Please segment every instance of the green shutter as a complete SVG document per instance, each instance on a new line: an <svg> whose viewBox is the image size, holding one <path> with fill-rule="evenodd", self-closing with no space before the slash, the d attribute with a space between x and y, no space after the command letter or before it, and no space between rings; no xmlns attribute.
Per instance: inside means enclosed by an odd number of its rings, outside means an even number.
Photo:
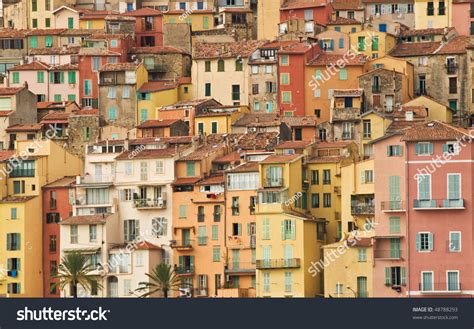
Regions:
<svg viewBox="0 0 474 329"><path fill-rule="evenodd" d="M72 17L68 17L68 29L73 29L74 27L74 18Z"/></svg>
<svg viewBox="0 0 474 329"><path fill-rule="evenodd" d="M385 270L385 285L388 286L391 284L391 269L390 267L386 267Z"/></svg>
<svg viewBox="0 0 474 329"><path fill-rule="evenodd" d="M282 221L281 222L281 237L283 241L286 240L285 231L285 220L284 220Z"/></svg>
<svg viewBox="0 0 474 329"><path fill-rule="evenodd" d="M31 36L30 39L30 48L37 48L38 44L37 46L37 37L35 36Z"/></svg>
<svg viewBox="0 0 474 329"><path fill-rule="evenodd" d="M406 286L406 269L405 267L401 267L401 285Z"/></svg>
<svg viewBox="0 0 474 329"><path fill-rule="evenodd" d="M434 147L433 143L429 143L428 146L428 150L430 155L432 155L434 151Z"/></svg>
<svg viewBox="0 0 474 329"><path fill-rule="evenodd" d="M292 240L296 240L296 220L292 220L291 223L291 238Z"/></svg>
<svg viewBox="0 0 474 329"><path fill-rule="evenodd" d="M68 72L68 83L71 84L75 84L76 82L76 72Z"/></svg>
<svg viewBox="0 0 474 329"><path fill-rule="evenodd" d="M60 72L60 80L61 84L64 83L64 72Z"/></svg>
<svg viewBox="0 0 474 329"><path fill-rule="evenodd" d="M420 233L417 233L416 236L416 250L419 251L421 250L421 237Z"/></svg>
<svg viewBox="0 0 474 329"><path fill-rule="evenodd" d="M238 236L241 236L242 234L242 224L240 223L238 223Z"/></svg>
<svg viewBox="0 0 474 329"><path fill-rule="evenodd" d="M184 256L179 256L179 268L182 269L184 265Z"/></svg>
<svg viewBox="0 0 474 329"><path fill-rule="evenodd" d="M449 145L447 144L443 144L442 147L442 152L445 153L449 153Z"/></svg>
<svg viewBox="0 0 474 329"><path fill-rule="evenodd" d="M420 145L419 144L415 144L415 154L418 155L421 153L420 150Z"/></svg>
<svg viewBox="0 0 474 329"><path fill-rule="evenodd" d="M54 81L54 73L52 72L50 72L50 83L53 83Z"/></svg>
<svg viewBox="0 0 474 329"><path fill-rule="evenodd" d="M428 236L428 250L433 251L433 243L434 237L432 233L429 233Z"/></svg>
<svg viewBox="0 0 474 329"><path fill-rule="evenodd" d="M209 29L209 18L206 16L204 16L203 19L203 29Z"/></svg>
<svg viewBox="0 0 474 329"><path fill-rule="evenodd" d="M190 266L192 270L194 267L194 256L189 256L190 258Z"/></svg>
<svg viewBox="0 0 474 329"><path fill-rule="evenodd" d="M459 200L460 198L460 176L456 174L450 174L452 175L448 175L448 200Z"/></svg>

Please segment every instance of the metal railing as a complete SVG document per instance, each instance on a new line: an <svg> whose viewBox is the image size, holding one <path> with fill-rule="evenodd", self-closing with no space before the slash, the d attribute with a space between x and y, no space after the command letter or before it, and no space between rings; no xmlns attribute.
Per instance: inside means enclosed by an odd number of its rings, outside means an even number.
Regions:
<svg viewBox="0 0 474 329"><path fill-rule="evenodd" d="M406 210L406 206L404 201L382 201L381 204L381 210L384 211L404 211Z"/></svg>
<svg viewBox="0 0 474 329"><path fill-rule="evenodd" d="M272 179L266 179L264 185L264 187L282 187L283 185L283 178L274 178Z"/></svg>
<svg viewBox="0 0 474 329"><path fill-rule="evenodd" d="M176 240L172 247L176 249L192 249L194 244L194 240Z"/></svg>
<svg viewBox="0 0 474 329"><path fill-rule="evenodd" d="M256 264L255 263L247 262L231 262L225 270L225 272L230 274L235 273L251 273L255 272L256 268Z"/></svg>
<svg viewBox="0 0 474 329"><path fill-rule="evenodd" d="M34 177L35 175L35 169L27 169L15 168L10 172L9 177Z"/></svg>
<svg viewBox="0 0 474 329"><path fill-rule="evenodd" d="M257 260L256 263L256 268L259 269L264 269L285 268L298 268L302 265L301 264L300 258L291 258L287 259L269 259Z"/></svg>
<svg viewBox="0 0 474 329"><path fill-rule="evenodd" d="M358 204L356 205L352 205L351 208L351 214L354 215L375 214L375 208L373 204Z"/></svg>
<svg viewBox="0 0 474 329"><path fill-rule="evenodd" d="M464 209L464 199L453 200L441 199L421 200L415 199L414 202L414 206L413 206L415 210L441 210Z"/></svg>
<svg viewBox="0 0 474 329"><path fill-rule="evenodd" d="M159 199L135 199L133 203L134 208L147 208L162 209L166 208L167 203L166 199L162 198L157 198Z"/></svg>
<svg viewBox="0 0 474 329"><path fill-rule="evenodd" d="M194 265L187 265L183 266L177 266L175 267L176 273L181 275L186 274L194 274L195 269L194 266Z"/></svg>

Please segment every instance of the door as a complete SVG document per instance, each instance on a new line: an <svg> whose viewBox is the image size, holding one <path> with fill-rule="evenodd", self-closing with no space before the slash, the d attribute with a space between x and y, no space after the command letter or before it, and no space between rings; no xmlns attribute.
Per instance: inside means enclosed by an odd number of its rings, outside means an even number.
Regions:
<svg viewBox="0 0 474 329"><path fill-rule="evenodd" d="M387 24L379 24L379 31L382 32L387 32Z"/></svg>
<svg viewBox="0 0 474 329"><path fill-rule="evenodd" d="M352 108L353 106L353 98L351 97L345 97L344 101L345 103L345 108Z"/></svg>
<svg viewBox="0 0 474 329"><path fill-rule="evenodd" d="M182 236L183 244L181 245L186 246L190 244L190 231L187 229L186 229L182 231Z"/></svg>
<svg viewBox="0 0 474 329"><path fill-rule="evenodd" d="M386 106L386 112L390 113L393 112L394 98L392 95L387 95L385 96Z"/></svg>

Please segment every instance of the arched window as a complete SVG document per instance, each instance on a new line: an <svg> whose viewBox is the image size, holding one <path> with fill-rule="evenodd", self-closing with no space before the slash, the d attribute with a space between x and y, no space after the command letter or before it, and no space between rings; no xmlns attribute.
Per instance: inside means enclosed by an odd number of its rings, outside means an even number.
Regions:
<svg viewBox="0 0 474 329"><path fill-rule="evenodd" d="M219 61L218 59L218 72L224 72L225 70L225 64L224 60L220 59Z"/></svg>

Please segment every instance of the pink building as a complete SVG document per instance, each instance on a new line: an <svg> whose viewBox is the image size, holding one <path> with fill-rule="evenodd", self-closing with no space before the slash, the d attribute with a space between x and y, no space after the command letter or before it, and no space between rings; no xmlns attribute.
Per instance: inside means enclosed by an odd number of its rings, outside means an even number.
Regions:
<svg viewBox="0 0 474 329"><path fill-rule="evenodd" d="M471 140L474 136L474 130L470 132L438 121L415 126L400 133L384 137L374 143L375 164L374 173L377 182L375 191L377 207L376 212L377 220L374 251L374 297L474 297L473 248L473 216L472 207L474 176L474 148Z"/></svg>
<svg viewBox="0 0 474 329"><path fill-rule="evenodd" d="M474 35L474 1L470 0L453 0L452 5L452 19L451 26L456 28L457 32L461 35Z"/></svg>

